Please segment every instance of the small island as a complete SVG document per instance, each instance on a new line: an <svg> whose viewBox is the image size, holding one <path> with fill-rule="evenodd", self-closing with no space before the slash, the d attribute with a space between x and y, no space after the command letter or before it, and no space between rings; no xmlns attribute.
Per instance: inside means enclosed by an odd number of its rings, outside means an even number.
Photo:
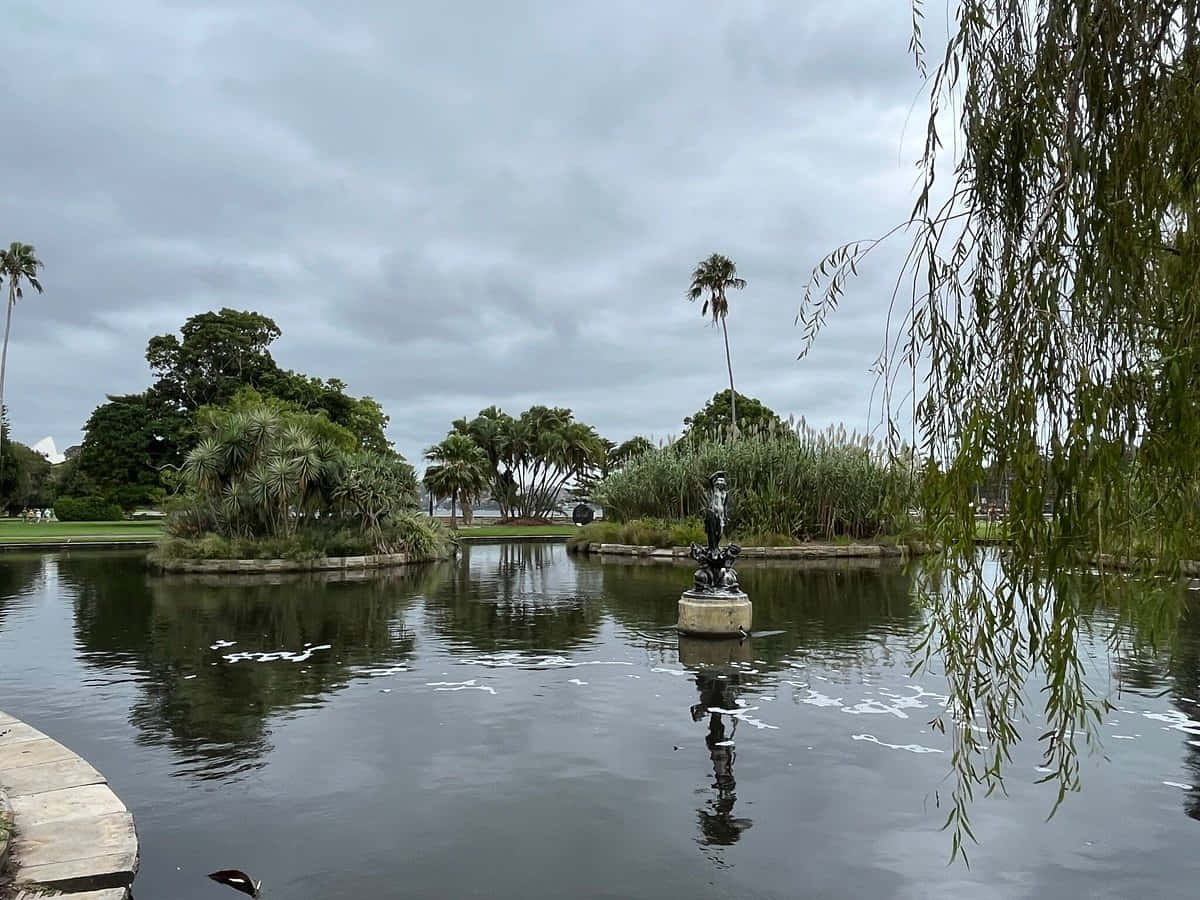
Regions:
<svg viewBox="0 0 1200 900"><path fill-rule="evenodd" d="M164 539L149 557L152 568L167 572L294 571L381 567L448 557L452 545L443 526L418 511L418 491L414 469L397 453L362 449L351 432L320 415L246 388L228 406L203 409L197 414L198 440L178 471L179 493L169 502Z"/></svg>

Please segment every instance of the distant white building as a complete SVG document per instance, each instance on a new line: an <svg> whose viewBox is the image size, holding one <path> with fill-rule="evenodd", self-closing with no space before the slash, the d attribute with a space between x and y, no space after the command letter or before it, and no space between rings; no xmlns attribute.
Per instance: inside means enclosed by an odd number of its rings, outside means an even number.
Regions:
<svg viewBox="0 0 1200 900"><path fill-rule="evenodd" d="M32 448L36 452L44 456L51 464L58 464L65 461L65 456L58 451L55 442L51 436L47 436L35 443Z"/></svg>

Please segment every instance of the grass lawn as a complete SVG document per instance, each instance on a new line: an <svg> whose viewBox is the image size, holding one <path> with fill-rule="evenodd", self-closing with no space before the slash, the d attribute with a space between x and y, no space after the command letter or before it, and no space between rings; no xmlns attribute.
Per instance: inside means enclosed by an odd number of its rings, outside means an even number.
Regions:
<svg viewBox="0 0 1200 900"><path fill-rule="evenodd" d="M1006 528L1006 523L1002 521L994 521L976 520L976 531L975 535L977 539L994 540L1003 540L1007 537Z"/></svg>
<svg viewBox="0 0 1200 900"><path fill-rule="evenodd" d="M0 518L0 543L36 543L62 541L80 542L126 540L155 540L162 536L162 524L158 521L59 522L41 523L27 523L18 518Z"/></svg>
<svg viewBox="0 0 1200 900"><path fill-rule="evenodd" d="M458 536L466 538L481 537L546 537L569 536L577 530L576 526L569 524L559 525L523 526L484 526L465 528L461 528L456 532Z"/></svg>

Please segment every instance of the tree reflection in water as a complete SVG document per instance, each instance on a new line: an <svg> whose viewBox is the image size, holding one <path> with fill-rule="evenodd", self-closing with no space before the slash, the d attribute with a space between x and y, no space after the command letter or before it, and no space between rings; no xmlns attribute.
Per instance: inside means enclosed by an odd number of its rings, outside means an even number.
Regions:
<svg viewBox="0 0 1200 900"><path fill-rule="evenodd" d="M4 620L8 610L16 604L24 595L28 594L38 581L44 577L44 570L48 558L40 554L28 554L20 552L6 553L0 568L0 625Z"/></svg>
<svg viewBox="0 0 1200 900"><path fill-rule="evenodd" d="M969 822L971 805L978 788L989 794L1003 786L1004 771L1020 738L1020 727L1036 716L1043 780L1057 786L1051 816L1069 793L1081 789L1080 754L1100 748L1099 726L1111 706L1109 692L1098 692L1088 684L1085 654L1096 636L1108 641L1117 690L1153 682L1142 662L1179 647L1180 623L1187 603L1182 581L1112 571L1101 573L1063 565L1032 568L1006 553L976 555L968 559L939 554L923 559L913 592L929 613L925 634L918 648L924 655L923 667L941 668L948 682L947 712L930 723L952 734L953 787L945 826L952 831L952 858L964 853L964 839L975 841ZM1026 708L1030 696L1043 698L1041 711Z"/></svg>
<svg viewBox="0 0 1200 900"><path fill-rule="evenodd" d="M431 628L449 641L451 649L486 653L505 649L564 653L590 641L599 629L604 610L595 600L600 578L599 573L567 564L565 544L542 542L514 542L481 548L483 552L473 554L470 543L463 546L458 560L444 565L445 579L426 597L425 614Z"/></svg>
<svg viewBox="0 0 1200 900"><path fill-rule="evenodd" d="M81 554L63 557L57 562L61 581L74 600L77 645L89 666L110 670L133 670L139 693L131 706L130 721L138 728L138 742L167 745L178 752L182 771L204 778L222 778L260 765L269 748L272 719L325 702L326 697L373 667L402 665L412 654L415 637L403 623L403 611L414 596L437 585L438 566L366 573L360 578L347 578L344 574L280 576L148 576L140 565L111 566L111 556ZM229 651L300 651L306 644L331 646L302 664L229 662L212 645L218 640L235 642Z"/></svg>

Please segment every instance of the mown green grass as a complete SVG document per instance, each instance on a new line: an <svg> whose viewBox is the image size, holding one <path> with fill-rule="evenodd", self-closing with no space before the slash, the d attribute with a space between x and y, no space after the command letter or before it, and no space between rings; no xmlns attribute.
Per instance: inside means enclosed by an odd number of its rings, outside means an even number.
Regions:
<svg viewBox="0 0 1200 900"><path fill-rule="evenodd" d="M59 522L27 523L18 518L0 519L0 544L57 542L69 540L73 542L129 540L156 540L163 535L162 523L158 521Z"/></svg>
<svg viewBox="0 0 1200 900"><path fill-rule="evenodd" d="M459 528L456 534L464 538L481 537L564 537L574 534L578 529L571 524L556 525L524 526L484 526L465 528Z"/></svg>

